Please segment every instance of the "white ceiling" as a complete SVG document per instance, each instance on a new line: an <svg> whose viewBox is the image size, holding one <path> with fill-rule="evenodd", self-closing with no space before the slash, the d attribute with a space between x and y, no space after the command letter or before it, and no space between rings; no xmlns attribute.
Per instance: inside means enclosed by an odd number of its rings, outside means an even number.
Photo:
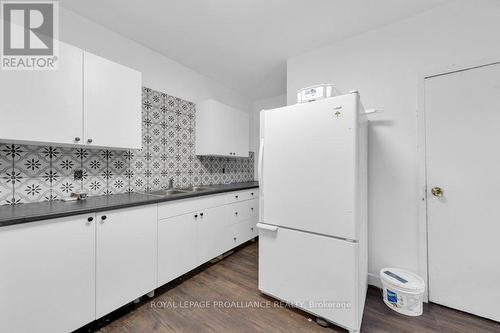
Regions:
<svg viewBox="0 0 500 333"><path fill-rule="evenodd" d="M255 100L286 93L286 59L344 38L394 22L437 6L449 0L176 0L62 0L61 5L116 32L183 64Z"/></svg>

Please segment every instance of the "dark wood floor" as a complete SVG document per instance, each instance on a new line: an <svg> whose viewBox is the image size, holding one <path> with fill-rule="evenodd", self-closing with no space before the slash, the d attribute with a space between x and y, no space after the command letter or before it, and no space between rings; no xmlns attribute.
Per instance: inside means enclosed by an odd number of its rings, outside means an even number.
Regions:
<svg viewBox="0 0 500 333"><path fill-rule="evenodd" d="M232 332L320 332L329 333L346 331L334 326L324 328L317 325L313 317L298 310L280 307L260 308L256 307L238 308L237 306L247 306L253 302L275 301L259 293L257 286L258 248L257 243L249 243L218 263L190 273L186 277L160 288L153 299L145 297L140 304L124 307L107 317L84 328L80 332L98 331L103 332ZM500 324L433 304L425 304L424 315L414 318L400 315L386 307L382 301L379 289L369 288L361 332L386 332L397 333L423 332L466 333L500 332ZM201 308L207 300L211 304L218 301L229 301L235 303ZM198 307L189 306L189 302L194 302ZM156 309L150 303L155 301Z"/></svg>

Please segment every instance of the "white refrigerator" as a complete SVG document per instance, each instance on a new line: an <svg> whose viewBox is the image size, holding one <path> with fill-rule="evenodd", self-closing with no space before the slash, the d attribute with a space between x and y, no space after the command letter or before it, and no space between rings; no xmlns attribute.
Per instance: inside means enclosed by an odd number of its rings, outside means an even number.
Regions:
<svg viewBox="0 0 500 333"><path fill-rule="evenodd" d="M262 110L260 117L260 146L258 166L260 187L259 246L259 287L260 291L277 299L298 307L324 321L330 322L356 333L360 329L367 288L367 119L357 91L352 93L303 104L298 104L271 110Z"/></svg>

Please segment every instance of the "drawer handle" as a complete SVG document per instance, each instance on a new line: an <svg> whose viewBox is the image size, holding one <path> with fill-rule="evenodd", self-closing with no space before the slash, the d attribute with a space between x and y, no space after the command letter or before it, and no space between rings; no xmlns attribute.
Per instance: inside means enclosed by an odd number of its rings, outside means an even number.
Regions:
<svg viewBox="0 0 500 333"><path fill-rule="evenodd" d="M252 197L254 194L252 191L251 193Z"/></svg>
<svg viewBox="0 0 500 333"><path fill-rule="evenodd" d="M254 229L255 228L251 227L251 231L254 231Z"/></svg>
<svg viewBox="0 0 500 333"><path fill-rule="evenodd" d="M235 195L235 198L238 199L238 195Z"/></svg>
<svg viewBox="0 0 500 333"><path fill-rule="evenodd" d="M195 220L198 216L198 214L195 214L194 216Z"/></svg>
<svg viewBox="0 0 500 333"><path fill-rule="evenodd" d="M90 222L91 222L95 219L92 217L88 217L87 221Z"/></svg>
<svg viewBox="0 0 500 333"><path fill-rule="evenodd" d="M235 236L234 239L235 243L237 240L237 238Z"/></svg>
<svg viewBox="0 0 500 333"><path fill-rule="evenodd" d="M102 216L101 217L102 222L103 221L107 219L107 217L108 216L104 215Z"/></svg>
<svg viewBox="0 0 500 333"><path fill-rule="evenodd" d="M252 206L251 208L252 212L254 209Z"/></svg>
<svg viewBox="0 0 500 333"><path fill-rule="evenodd" d="M204 213L200 213L200 217L203 217Z"/></svg>
<svg viewBox="0 0 500 333"><path fill-rule="evenodd" d="M278 231L279 227L265 224L259 223L256 224L257 228L264 230L266 230L274 232Z"/></svg>
<svg viewBox="0 0 500 333"><path fill-rule="evenodd" d="M235 215L238 216L238 212L235 212Z"/></svg>

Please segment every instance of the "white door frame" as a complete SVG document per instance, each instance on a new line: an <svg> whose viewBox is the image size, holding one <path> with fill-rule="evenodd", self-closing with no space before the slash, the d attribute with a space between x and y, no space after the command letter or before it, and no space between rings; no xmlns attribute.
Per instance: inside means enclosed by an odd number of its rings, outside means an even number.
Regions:
<svg viewBox="0 0 500 333"><path fill-rule="evenodd" d="M423 72L419 75L417 103L417 145L418 177L419 198L418 209L418 219L419 223L418 242L419 246L418 253L418 261L419 273L426 282L426 288L424 298L425 303L429 301L428 293L429 287L428 262L428 226L427 203L427 170L426 163L427 159L426 148L425 105L425 80L434 77L469 70L496 64L500 64L500 60L497 56L496 58L490 58L458 65L456 64Z"/></svg>

